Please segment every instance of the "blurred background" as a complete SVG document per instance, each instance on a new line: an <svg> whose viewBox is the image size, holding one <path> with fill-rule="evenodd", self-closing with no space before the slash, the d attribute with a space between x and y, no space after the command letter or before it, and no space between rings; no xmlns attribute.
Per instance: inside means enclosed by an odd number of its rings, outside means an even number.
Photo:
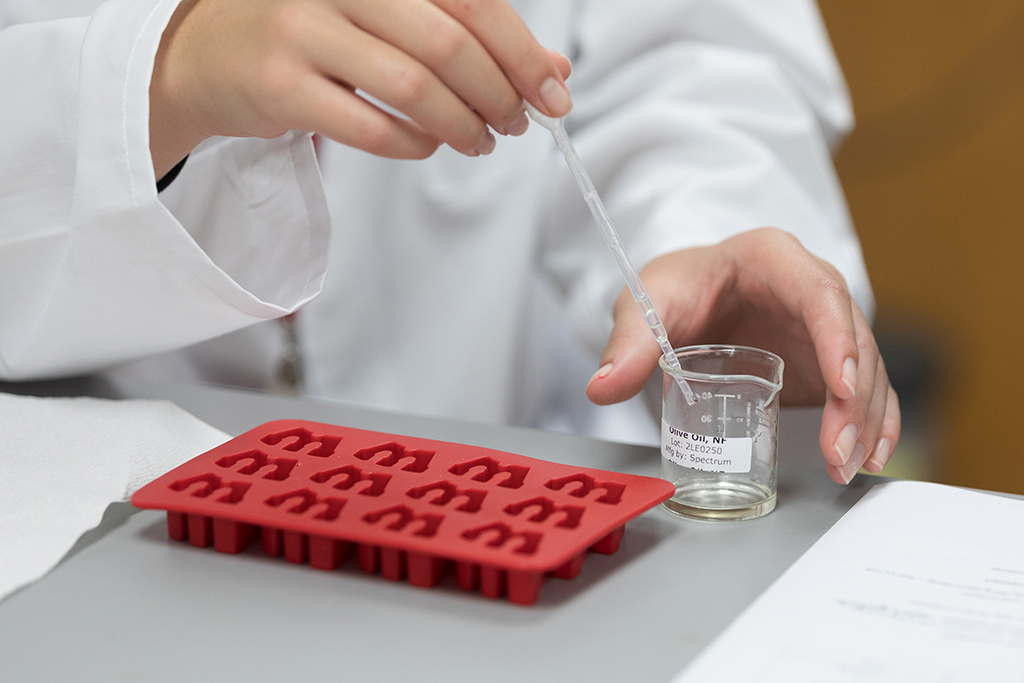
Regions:
<svg viewBox="0 0 1024 683"><path fill-rule="evenodd" d="M1024 50L1024 3L1019 0L818 0L850 87L858 125L837 156L838 168L862 242L877 301L876 332L904 411L905 436L886 474L1024 494L1024 450L1016 433L1024 425L1018 388L1024 396Z"/></svg>

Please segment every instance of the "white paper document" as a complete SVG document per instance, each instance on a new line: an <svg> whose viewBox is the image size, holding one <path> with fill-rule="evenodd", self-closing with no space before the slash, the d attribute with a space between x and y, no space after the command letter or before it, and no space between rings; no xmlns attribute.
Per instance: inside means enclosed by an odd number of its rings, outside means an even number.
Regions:
<svg viewBox="0 0 1024 683"><path fill-rule="evenodd" d="M675 683L897 683L1024 682L1024 501L923 482L891 482L877 485L743 613L676 678Z"/></svg>

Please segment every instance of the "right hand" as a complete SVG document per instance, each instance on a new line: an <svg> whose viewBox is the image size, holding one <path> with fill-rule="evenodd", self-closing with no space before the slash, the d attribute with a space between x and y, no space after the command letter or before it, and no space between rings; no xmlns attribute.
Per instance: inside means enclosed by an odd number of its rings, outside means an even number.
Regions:
<svg viewBox="0 0 1024 683"><path fill-rule="evenodd" d="M158 178L203 140L214 135L273 138L293 129L309 130L382 157L418 159L430 156L442 142L467 155L489 154L496 144L487 126L502 134L522 134L529 125L522 102L524 98L548 116L565 116L573 105L563 82L569 72L569 60L540 46L519 17L504 0L182 0L165 32L157 55L151 87L151 149ZM405 114L410 120L391 115L354 93L357 88Z"/></svg>

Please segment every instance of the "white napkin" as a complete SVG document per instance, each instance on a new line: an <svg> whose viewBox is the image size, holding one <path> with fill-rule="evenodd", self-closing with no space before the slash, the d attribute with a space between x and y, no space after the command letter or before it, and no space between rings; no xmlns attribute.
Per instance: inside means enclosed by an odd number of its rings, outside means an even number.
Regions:
<svg viewBox="0 0 1024 683"><path fill-rule="evenodd" d="M135 490L178 465L230 438L170 402L133 400L117 401L88 398L37 398L0 394L0 599L28 583L37 580L55 566L84 532L98 525L109 503L127 500Z"/></svg>

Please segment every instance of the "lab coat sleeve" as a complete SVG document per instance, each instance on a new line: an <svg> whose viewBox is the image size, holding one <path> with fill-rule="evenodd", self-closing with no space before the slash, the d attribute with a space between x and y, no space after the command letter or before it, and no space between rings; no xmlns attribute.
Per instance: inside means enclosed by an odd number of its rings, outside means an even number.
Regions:
<svg viewBox="0 0 1024 683"><path fill-rule="evenodd" d="M716 243L737 233L766 225L781 228L797 236L807 249L838 267L860 307L871 317L874 305L860 249L829 154L852 126L852 111L846 87L815 4L805 0L588 0L581 2L574 74L569 81L575 105L566 125L637 269L659 255L689 247ZM611 325L611 306L624 284L567 171L560 164L547 207L543 264L565 294L574 331L597 354L604 348Z"/></svg>
<svg viewBox="0 0 1024 683"><path fill-rule="evenodd" d="M158 197L148 144L149 84L158 42L178 0L113 0L88 17L14 25L0 31L0 357L0 376L12 380L83 372L210 338L261 320L278 317L297 309L320 291L325 271L329 220L309 135L294 132L275 140L214 139L198 147L169 191Z"/></svg>

